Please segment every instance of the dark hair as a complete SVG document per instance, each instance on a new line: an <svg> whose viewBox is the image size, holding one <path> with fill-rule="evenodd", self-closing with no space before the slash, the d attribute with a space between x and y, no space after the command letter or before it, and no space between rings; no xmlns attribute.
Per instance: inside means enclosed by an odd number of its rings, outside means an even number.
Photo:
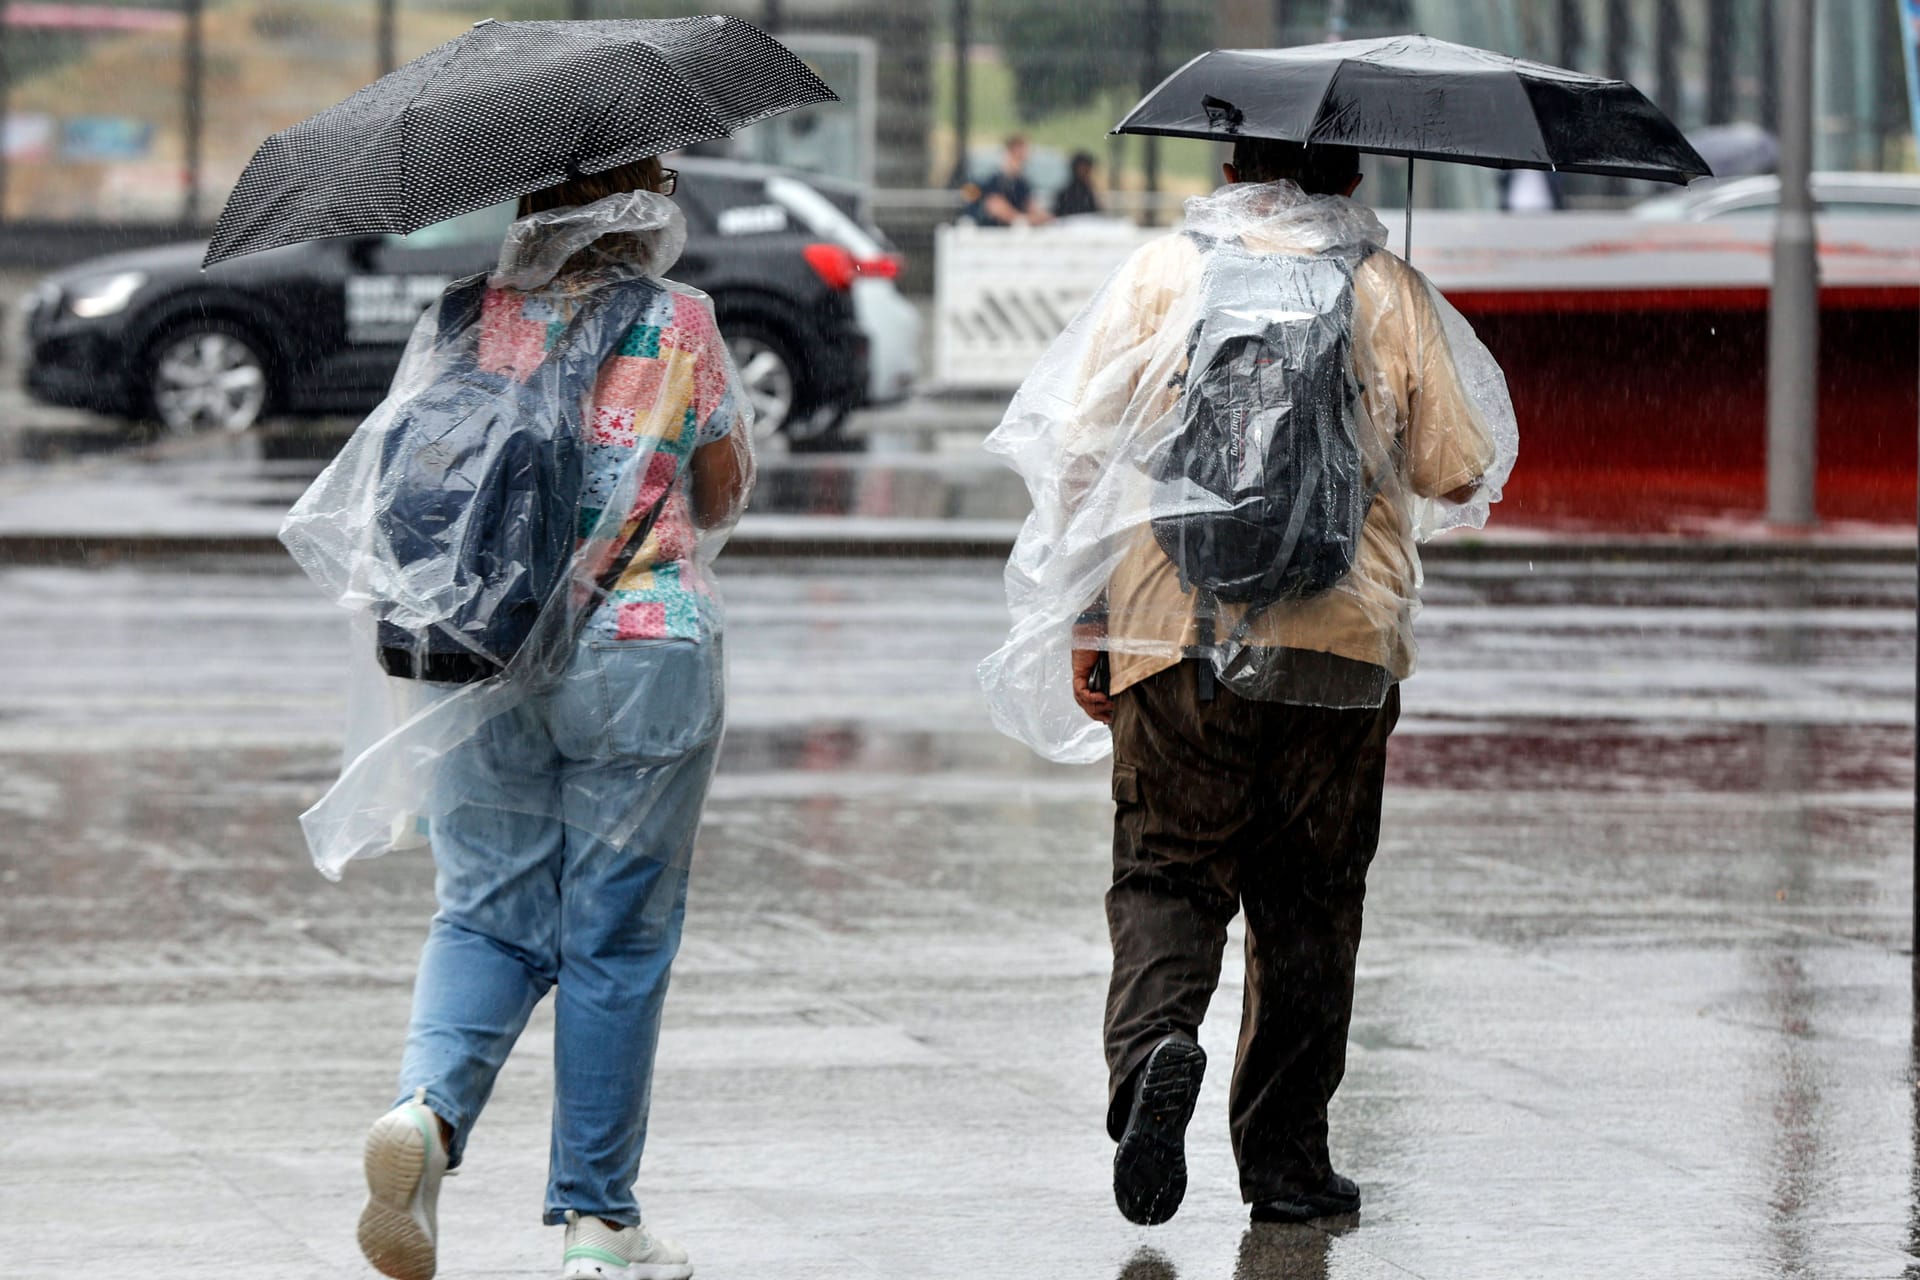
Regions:
<svg viewBox="0 0 1920 1280"><path fill-rule="evenodd" d="M662 182L662 166L658 157L647 157L601 173L581 175L521 198L517 212L518 218L553 209L585 205L624 192L657 190Z"/></svg>
<svg viewBox="0 0 1920 1280"><path fill-rule="evenodd" d="M1077 175L1084 171L1090 173L1096 164L1096 157L1090 152L1082 150L1074 153L1070 161L1070 171Z"/></svg>
<svg viewBox="0 0 1920 1280"><path fill-rule="evenodd" d="M1235 141L1232 162L1241 182L1270 182L1284 179L1292 181L1311 194L1340 195L1359 173L1358 152L1352 147L1304 144L1265 138L1241 138Z"/></svg>

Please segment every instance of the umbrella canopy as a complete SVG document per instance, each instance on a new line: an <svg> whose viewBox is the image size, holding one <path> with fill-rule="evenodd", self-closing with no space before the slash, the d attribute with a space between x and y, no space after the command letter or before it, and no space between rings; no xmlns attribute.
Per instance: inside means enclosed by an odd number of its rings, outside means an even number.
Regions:
<svg viewBox="0 0 1920 1280"><path fill-rule="evenodd" d="M1140 102L1113 132L1222 140L1254 137L1352 147L1362 151L1509 168L1533 168L1682 183L1711 171L1670 120L1632 85L1421 36L1398 36L1267 50L1217 50L1198 56L1167 78Z"/></svg>
<svg viewBox="0 0 1920 1280"><path fill-rule="evenodd" d="M731 17L705 16L686 19L523 22L487 21L382 78L335 106L266 139L248 164L217 223L204 264L308 239L349 234L402 233L589 174L730 133L759 119L836 97L790 50L751 24Z"/></svg>

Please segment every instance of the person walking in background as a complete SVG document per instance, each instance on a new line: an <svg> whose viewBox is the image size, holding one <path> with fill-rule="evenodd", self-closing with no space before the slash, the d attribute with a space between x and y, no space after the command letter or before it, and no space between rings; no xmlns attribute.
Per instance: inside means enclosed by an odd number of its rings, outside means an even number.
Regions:
<svg viewBox="0 0 1920 1280"><path fill-rule="evenodd" d="M1220 190L1188 202L1185 229L1137 249L1036 367L988 444L1025 473L1036 505L1007 570L1015 623L1007 644L981 666L997 724L1057 760L1094 758L1110 725L1115 813L1112 879L1105 899L1114 959L1104 1025L1116 1205L1131 1222L1160 1224L1177 1212L1186 1188L1184 1137L1206 1066L1198 1032L1218 981L1230 920L1245 912L1246 984L1229 1117L1242 1194L1255 1221L1302 1221L1359 1209L1359 1187L1332 1168L1327 1107L1343 1076L1367 871L1378 843L1388 741L1399 712L1398 684L1413 670L1419 535L1484 518L1513 462L1512 412L1496 364L1418 272L1384 249L1385 228L1350 196L1361 180L1354 151L1248 138L1238 141ZM1071 704L1051 690L1071 680Z"/></svg>
<svg viewBox="0 0 1920 1280"><path fill-rule="evenodd" d="M532 385L592 332L582 318L615 313L623 317L585 366L597 370L579 427L585 486L580 528L595 528L605 506L633 495L616 537L580 548L585 576L601 585L559 670L459 742L438 763L429 831L439 905L422 954L395 1108L372 1125L364 1153L369 1193L358 1234L375 1268L400 1280L426 1280L437 1267L437 1195L442 1175L459 1166L499 1071L539 1000L556 991L555 1088L545 1222L566 1225L564 1276L683 1280L692 1273L685 1250L644 1226L633 1189L643 1151L662 1007L681 933L694 837L715 762L723 716L720 606L703 563L715 548L700 537L735 521L751 483L752 460L741 395L706 296L661 279L684 245L685 220L669 199L676 176L651 158L527 196L468 328L455 329L431 312L415 345L441 350L471 343L479 374Z"/></svg>
<svg viewBox="0 0 1920 1280"><path fill-rule="evenodd" d="M1534 169L1509 169L1499 171L1496 180L1500 194L1501 208L1507 212L1528 214L1559 212L1567 207L1564 191L1564 178L1556 172Z"/></svg>
<svg viewBox="0 0 1920 1280"><path fill-rule="evenodd" d="M978 190L967 211L972 220L981 226L1004 227L1019 225L1041 225L1051 220L1051 215L1041 206L1024 171L1030 146L1024 136L1016 134L1006 138L1000 167Z"/></svg>
<svg viewBox="0 0 1920 1280"><path fill-rule="evenodd" d="M1051 211L1055 219L1100 213L1102 206L1093 184L1093 176L1096 165L1095 157L1088 151L1078 151L1071 157L1070 176L1066 185L1056 194Z"/></svg>

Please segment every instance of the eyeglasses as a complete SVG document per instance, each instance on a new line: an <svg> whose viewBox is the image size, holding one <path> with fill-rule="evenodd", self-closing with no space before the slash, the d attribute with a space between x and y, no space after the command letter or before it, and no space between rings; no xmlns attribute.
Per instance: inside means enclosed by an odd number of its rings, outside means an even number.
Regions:
<svg viewBox="0 0 1920 1280"><path fill-rule="evenodd" d="M678 173L676 169L661 167L659 181L656 187L657 193L667 196L672 196L677 188Z"/></svg>

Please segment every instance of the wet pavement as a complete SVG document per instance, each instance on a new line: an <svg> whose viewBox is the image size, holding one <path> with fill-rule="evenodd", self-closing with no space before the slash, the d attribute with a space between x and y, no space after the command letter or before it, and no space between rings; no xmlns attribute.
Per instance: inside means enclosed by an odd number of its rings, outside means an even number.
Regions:
<svg viewBox="0 0 1920 1280"><path fill-rule="evenodd" d="M1920 1274L1907 947L1912 837L1913 574L1910 566L1449 566L1430 583L1425 672L1408 686L1363 946L1349 1076L1333 1111L1335 1160L1363 1185L1366 1209L1331 1228L1246 1228L1227 1145L1224 1094L1242 978L1234 954L1204 1038L1214 1062L1191 1134L1192 1187L1179 1218L1153 1230L1128 1226L1111 1207L1098 1028L1107 965L1101 904L1110 806L1102 770L1044 766L992 733L970 675L1002 624L993 563L865 561L733 565L732 725L697 859L685 944L668 1009L641 1200L650 1218L689 1244L702 1277L1235 1277L1893 1277ZM426 859L396 855L326 883L306 866L293 819L331 776L344 627L279 561L240 559L0 572L0 1275L364 1277L353 1239L361 1131L387 1101L432 889ZM551 1058L545 1018L529 1031L442 1202L446 1277L552 1275L559 1235L538 1225Z"/></svg>

